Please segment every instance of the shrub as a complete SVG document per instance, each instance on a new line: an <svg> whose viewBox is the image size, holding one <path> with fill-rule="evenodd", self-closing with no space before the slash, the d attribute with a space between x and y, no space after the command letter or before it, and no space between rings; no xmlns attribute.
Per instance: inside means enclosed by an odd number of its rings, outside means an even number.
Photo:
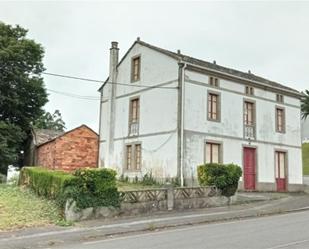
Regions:
<svg viewBox="0 0 309 249"><path fill-rule="evenodd" d="M116 172L109 169L80 169L75 171L73 175L62 171L53 171L37 167L23 167L19 183L29 186L37 195L44 196L50 199L55 199L59 205L63 208L66 200L71 199L76 202L76 207L81 209L90 207L105 206L119 206L119 194L116 185Z"/></svg>
<svg viewBox="0 0 309 249"><path fill-rule="evenodd" d="M0 185L2 183L6 183L6 176L5 175L0 173Z"/></svg>
<svg viewBox="0 0 309 249"><path fill-rule="evenodd" d="M153 176L151 171L149 174L147 172L142 178L141 183L144 185L148 186L155 185L159 185L159 184Z"/></svg>
<svg viewBox="0 0 309 249"><path fill-rule="evenodd" d="M24 167L21 171L19 182L19 184L29 186L37 195L46 197L50 199L57 199L64 190L64 188L72 184L75 177L68 173L61 171L54 171L48 170L44 168L38 167Z"/></svg>
<svg viewBox="0 0 309 249"><path fill-rule="evenodd" d="M89 207L108 206L113 206L117 207L120 203L119 194L116 184L116 171L109 169L79 169L73 174L75 177L74 184L69 186L65 191L64 195L65 199L71 198L76 202L76 206L81 209Z"/></svg>
<svg viewBox="0 0 309 249"><path fill-rule="evenodd" d="M211 163L198 166L198 180L201 186L206 186L213 185L222 191L222 195L226 196L230 196L234 195L237 189L239 179L242 174L242 170L239 166L232 164L220 164Z"/></svg>

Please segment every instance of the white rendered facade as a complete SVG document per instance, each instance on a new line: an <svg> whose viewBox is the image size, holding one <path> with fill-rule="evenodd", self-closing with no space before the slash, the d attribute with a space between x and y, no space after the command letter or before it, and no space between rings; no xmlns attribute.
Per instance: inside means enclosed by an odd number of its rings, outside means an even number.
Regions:
<svg viewBox="0 0 309 249"><path fill-rule="evenodd" d="M224 163L234 163L243 167L243 147L250 147L255 149L256 156L255 189L260 190L276 190L275 151L283 151L286 155L286 177L287 191L299 190L302 182L300 107L299 95L297 91L278 85L265 85L265 83L243 78L239 75L229 74L202 65L198 65L180 54L171 52L154 47L138 40L132 46L120 62L116 59L111 65L112 69L108 80L101 89L100 134L100 166L113 168L120 174L126 175L130 177L140 177L150 172L158 179L174 178L178 177L182 183L189 185L197 183L197 166L205 162L205 146L207 141L220 144L220 161ZM244 126L244 101L254 102L255 111L254 137L250 139L245 135ZM141 163L138 169L128 170L128 160L127 149L130 144L141 144ZM135 98L139 98L139 110L138 133L133 135L129 133L130 101ZM208 120L208 93L213 93L218 96L220 103L218 107L220 117L217 121ZM282 108L284 112L284 132L276 132L276 108ZM132 83L132 58L140 57L140 78ZM111 50L111 63L118 55L118 47ZM209 84L209 77L215 77L219 80L217 86ZM248 85L254 89L253 95L246 94L244 88ZM278 94L283 95L283 102L278 102L276 98Z"/></svg>

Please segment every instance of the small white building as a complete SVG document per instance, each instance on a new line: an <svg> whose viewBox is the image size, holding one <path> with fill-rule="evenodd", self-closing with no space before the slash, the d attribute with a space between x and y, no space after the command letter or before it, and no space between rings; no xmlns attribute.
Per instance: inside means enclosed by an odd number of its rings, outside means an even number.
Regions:
<svg viewBox="0 0 309 249"><path fill-rule="evenodd" d="M255 75L251 72L245 73L218 65L215 61L211 63L184 55L179 51L173 52L145 43L138 38L118 62L118 43L113 41L110 50L110 70L109 77L100 89L101 94L100 115L100 142L99 163L101 167L113 168L121 175L141 177L150 171L156 179L177 178L185 185L197 184L197 166L207 162L233 163L242 166L243 172L240 187L249 190L297 191L302 188L301 136L300 117L300 93L293 89Z"/></svg>

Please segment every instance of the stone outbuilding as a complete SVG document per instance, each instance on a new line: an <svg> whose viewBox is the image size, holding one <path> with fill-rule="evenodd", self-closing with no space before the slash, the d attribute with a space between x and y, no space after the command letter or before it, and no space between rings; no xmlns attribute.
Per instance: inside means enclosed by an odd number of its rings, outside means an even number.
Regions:
<svg viewBox="0 0 309 249"><path fill-rule="evenodd" d="M98 134L86 125L82 125L67 132L54 131L42 129L34 129L32 132L32 139L29 143L28 150L25 154L25 165L32 165L45 167L51 169L69 171L73 171L78 168L90 167L94 168L97 167L98 153Z"/></svg>

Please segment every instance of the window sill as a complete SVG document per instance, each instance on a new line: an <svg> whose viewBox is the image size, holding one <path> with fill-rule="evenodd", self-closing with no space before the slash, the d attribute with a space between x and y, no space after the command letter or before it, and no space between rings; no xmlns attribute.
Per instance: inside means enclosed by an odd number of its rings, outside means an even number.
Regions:
<svg viewBox="0 0 309 249"><path fill-rule="evenodd" d="M213 119L207 118L207 121L215 122L220 123L222 121L219 119Z"/></svg>
<svg viewBox="0 0 309 249"><path fill-rule="evenodd" d="M284 131L280 131L276 130L276 133L283 134L287 133Z"/></svg>

